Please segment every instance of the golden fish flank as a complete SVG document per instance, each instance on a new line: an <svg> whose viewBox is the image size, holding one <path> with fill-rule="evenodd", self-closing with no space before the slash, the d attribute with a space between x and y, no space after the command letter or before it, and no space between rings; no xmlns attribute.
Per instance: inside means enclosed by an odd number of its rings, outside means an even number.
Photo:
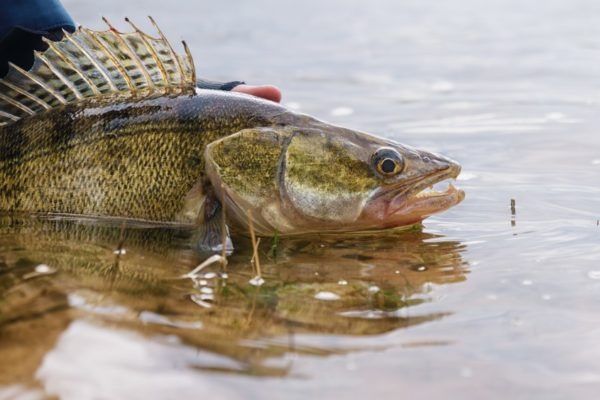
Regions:
<svg viewBox="0 0 600 400"><path fill-rule="evenodd" d="M330 125L264 100L240 94L196 89L194 64L186 47L186 56L178 56L159 30L157 38L137 30L131 33L121 33L111 26L106 32L96 32L82 28L38 54L30 72L12 66L6 78L0 81L0 207L2 211L78 215L149 221L153 223L204 224L218 217L221 203L227 207L228 223L234 228L246 230L249 210L258 233L262 235L372 230L413 224L460 202L465 194L451 186L444 192L423 191L434 183L457 176L461 168L452 160L362 133Z"/></svg>

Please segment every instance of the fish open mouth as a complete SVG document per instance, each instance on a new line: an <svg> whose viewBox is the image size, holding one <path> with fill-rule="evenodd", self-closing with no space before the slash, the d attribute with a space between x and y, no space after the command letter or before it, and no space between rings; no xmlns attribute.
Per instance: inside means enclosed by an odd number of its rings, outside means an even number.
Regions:
<svg viewBox="0 0 600 400"><path fill-rule="evenodd" d="M450 178L434 184L422 190L412 191L412 193L407 196L407 204L413 207L417 206L422 207L427 206L431 207L437 205L438 208L447 205L447 207L444 207L438 211L441 211L456 204L464 199L464 191L453 186L454 179Z"/></svg>
<svg viewBox="0 0 600 400"><path fill-rule="evenodd" d="M404 188L395 194L389 203L386 212L385 220L387 226L396 226L416 223L429 216L446 210L462 201L465 196L464 191L455 187L453 183L460 172L460 168L450 168L447 170L436 173L422 179L417 183Z"/></svg>

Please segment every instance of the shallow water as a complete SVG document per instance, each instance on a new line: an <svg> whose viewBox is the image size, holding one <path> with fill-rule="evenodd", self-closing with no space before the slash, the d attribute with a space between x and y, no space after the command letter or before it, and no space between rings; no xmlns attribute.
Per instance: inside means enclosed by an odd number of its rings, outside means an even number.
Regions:
<svg viewBox="0 0 600 400"><path fill-rule="evenodd" d="M80 23L99 29L102 14L123 28L122 15L141 21L146 14L154 15L169 38L185 38L192 48L200 76L281 85L288 106L346 126L361 129L450 156L464 165L460 186L468 192L464 203L427 221L422 229L371 238L315 238L260 245L265 284L259 288L248 283L252 276L248 243L240 239L224 278L216 265L202 271L209 274L196 280L178 279L204 258L188 247L191 232L160 229L127 230L85 222L19 220L7 218L0 220L0 399L57 397L62 399L265 398L438 398L579 398L595 396L600 385L600 353L596 350L600 329L600 184L600 82L597 71L600 59L600 4L592 1L372 1L289 2L260 0L251 2L117 1L92 2L70 0L64 2ZM511 218L510 199L516 199L516 216ZM121 241L126 252L114 254Z"/></svg>

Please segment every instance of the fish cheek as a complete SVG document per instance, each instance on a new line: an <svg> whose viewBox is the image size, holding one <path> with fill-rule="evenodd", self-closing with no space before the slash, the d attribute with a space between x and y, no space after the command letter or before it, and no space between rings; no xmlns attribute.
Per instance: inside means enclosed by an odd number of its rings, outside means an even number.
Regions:
<svg viewBox="0 0 600 400"><path fill-rule="evenodd" d="M293 207L297 213L308 218L307 224L317 224L320 220L326 225L349 224L357 220L361 213L371 192L377 185L377 180L374 176L368 164L358 154L359 150L343 143L336 143L322 135L312 134L297 134L291 140L287 148L284 160L283 187L285 201Z"/></svg>

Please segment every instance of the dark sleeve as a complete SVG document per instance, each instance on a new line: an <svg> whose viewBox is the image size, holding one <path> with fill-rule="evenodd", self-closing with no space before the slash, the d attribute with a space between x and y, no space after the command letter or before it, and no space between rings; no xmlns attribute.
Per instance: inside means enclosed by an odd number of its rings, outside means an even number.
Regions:
<svg viewBox="0 0 600 400"><path fill-rule="evenodd" d="M34 50L43 51L46 47L42 40L43 35L52 40L59 40L62 36L62 29L73 32L76 27L73 20L58 0L0 0L3 4L0 8L0 78L6 74L9 61L26 70L32 67Z"/></svg>
<svg viewBox="0 0 600 400"><path fill-rule="evenodd" d="M237 86L246 83L241 81L233 81L224 83L212 81L204 79L197 79L197 87L203 89L219 90L230 91Z"/></svg>

